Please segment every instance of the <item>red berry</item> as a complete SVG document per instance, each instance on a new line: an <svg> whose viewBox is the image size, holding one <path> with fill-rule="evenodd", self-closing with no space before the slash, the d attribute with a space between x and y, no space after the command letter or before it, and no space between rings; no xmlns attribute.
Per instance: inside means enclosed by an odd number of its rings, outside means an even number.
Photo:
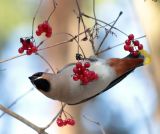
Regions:
<svg viewBox="0 0 160 134"><path fill-rule="evenodd" d="M67 119L67 124L72 125L72 126L75 125L75 121L72 119Z"/></svg>
<svg viewBox="0 0 160 134"><path fill-rule="evenodd" d="M39 49L35 46L34 45L31 49L33 53L36 53L38 50Z"/></svg>
<svg viewBox="0 0 160 134"><path fill-rule="evenodd" d="M77 62L76 65L77 68L81 68L82 67L82 63L81 62Z"/></svg>
<svg viewBox="0 0 160 134"><path fill-rule="evenodd" d="M87 85L89 81L87 77L83 77L82 82L83 85Z"/></svg>
<svg viewBox="0 0 160 134"><path fill-rule="evenodd" d="M89 71L87 70L86 69L83 73L84 76L88 77L89 75Z"/></svg>
<svg viewBox="0 0 160 134"><path fill-rule="evenodd" d="M130 46L128 45L124 45L124 50L129 51Z"/></svg>
<svg viewBox="0 0 160 134"><path fill-rule="evenodd" d="M63 125L66 126L67 124L67 120L63 120Z"/></svg>
<svg viewBox="0 0 160 134"><path fill-rule="evenodd" d="M49 26L48 21L44 21L44 23L42 24L44 32L46 32Z"/></svg>
<svg viewBox="0 0 160 134"><path fill-rule="evenodd" d="M47 33L44 35L48 38L50 38L52 34L53 33Z"/></svg>
<svg viewBox="0 0 160 134"><path fill-rule="evenodd" d="M21 55L24 51L24 48L22 47L18 49L18 51Z"/></svg>
<svg viewBox="0 0 160 134"><path fill-rule="evenodd" d="M83 74L83 73L86 69L83 65L80 69L80 73Z"/></svg>
<svg viewBox="0 0 160 134"><path fill-rule="evenodd" d="M37 37L38 36L42 35L41 34L41 33L38 29L36 32Z"/></svg>
<svg viewBox="0 0 160 134"><path fill-rule="evenodd" d="M139 44L138 47L139 50L142 50L143 49L143 45L141 44Z"/></svg>
<svg viewBox="0 0 160 134"><path fill-rule="evenodd" d="M79 70L77 69L79 68L75 67L74 66L73 71L76 75L77 74Z"/></svg>
<svg viewBox="0 0 160 134"><path fill-rule="evenodd" d="M64 124L62 119L60 118L58 118L57 121L56 121L58 126L60 127L64 126L62 125Z"/></svg>
<svg viewBox="0 0 160 134"><path fill-rule="evenodd" d="M31 41L28 45L28 47L32 48L34 46L32 42Z"/></svg>
<svg viewBox="0 0 160 134"><path fill-rule="evenodd" d="M26 52L27 55L31 55L32 54L32 50L30 49L29 48Z"/></svg>
<svg viewBox="0 0 160 134"><path fill-rule="evenodd" d="M80 78L76 75L74 75L73 78L74 81L78 81L79 79Z"/></svg>
<svg viewBox="0 0 160 134"><path fill-rule="evenodd" d="M48 33L52 33L52 28L50 27L48 27L47 31Z"/></svg>
<svg viewBox="0 0 160 134"><path fill-rule="evenodd" d="M90 67L90 63L89 62L85 62L84 66L85 68L89 68Z"/></svg>
<svg viewBox="0 0 160 134"><path fill-rule="evenodd" d="M130 45L131 43L131 41L130 40L126 40L125 43L126 45Z"/></svg>
<svg viewBox="0 0 160 134"><path fill-rule="evenodd" d="M98 78L98 74L95 74L95 80L98 80L99 76Z"/></svg>
<svg viewBox="0 0 160 134"><path fill-rule="evenodd" d="M95 75L96 75L94 71L90 71L90 79L91 81L95 79Z"/></svg>
<svg viewBox="0 0 160 134"><path fill-rule="evenodd" d="M140 54L139 53L138 51L134 51L133 53L132 51L132 54L135 58L136 57Z"/></svg>
<svg viewBox="0 0 160 134"><path fill-rule="evenodd" d="M134 49L131 45L129 48L129 52L133 52L134 50Z"/></svg>
<svg viewBox="0 0 160 134"><path fill-rule="evenodd" d="M131 33L128 37L129 40L133 40L134 39L134 35L132 34Z"/></svg>
<svg viewBox="0 0 160 134"><path fill-rule="evenodd" d="M43 31L43 24L39 24L38 27L38 31L42 33Z"/></svg>
<svg viewBox="0 0 160 134"><path fill-rule="evenodd" d="M139 42L140 41L137 40L133 41L133 44L136 46L140 45L139 44Z"/></svg>

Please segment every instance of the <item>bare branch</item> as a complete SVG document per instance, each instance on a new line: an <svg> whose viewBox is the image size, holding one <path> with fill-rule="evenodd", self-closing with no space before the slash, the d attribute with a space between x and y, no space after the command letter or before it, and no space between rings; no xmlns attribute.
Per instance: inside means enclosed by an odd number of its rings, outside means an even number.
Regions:
<svg viewBox="0 0 160 134"><path fill-rule="evenodd" d="M10 110L6 108L2 105L0 103L0 110L1 110L6 113L18 120L22 122L28 126L29 127L36 131L38 134L48 134L48 133L44 131L45 130L37 126L23 117Z"/></svg>
<svg viewBox="0 0 160 134"><path fill-rule="evenodd" d="M108 22L107 24L106 22L99 19L96 19L97 21L107 25L109 26L118 31L124 35L128 37L128 34L125 33L121 30L113 26L113 28L112 26L112 24L111 26ZM88 18L95 20L95 18L87 15L83 13L82 14L82 15Z"/></svg>
<svg viewBox="0 0 160 134"><path fill-rule="evenodd" d="M104 129L100 123L96 121L94 121L90 119L84 115L83 116L84 118L90 122L94 123L95 124L99 127L102 134L106 134L105 130Z"/></svg>
<svg viewBox="0 0 160 134"><path fill-rule="evenodd" d="M89 28L87 29L86 30L82 32L70 39L65 41L63 41L59 43L46 47L38 49L38 52L44 50L48 49L59 46L63 44L71 42L79 36L82 35L89 30ZM0 60L0 63L3 63L14 59L27 55L25 54L20 54L22 55L18 55L4 60ZM42 42L43 44L43 41ZM41 47L41 44L40 45Z"/></svg>
<svg viewBox="0 0 160 134"><path fill-rule="evenodd" d="M43 1L44 0L40 0L40 2L37 9L33 18L32 25L32 34L31 38L33 38L34 26L35 20L39 10Z"/></svg>
<svg viewBox="0 0 160 134"><path fill-rule="evenodd" d="M96 55L98 53L105 40L108 36L111 30L114 26L118 20L119 18L122 14L122 12L120 12L117 18L114 22L110 28L107 32L105 36L101 42L97 50Z"/></svg>

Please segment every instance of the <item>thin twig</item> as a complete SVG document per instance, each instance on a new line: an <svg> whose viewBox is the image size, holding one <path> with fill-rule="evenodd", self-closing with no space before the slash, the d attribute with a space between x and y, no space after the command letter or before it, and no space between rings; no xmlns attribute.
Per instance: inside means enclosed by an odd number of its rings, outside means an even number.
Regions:
<svg viewBox="0 0 160 134"><path fill-rule="evenodd" d="M46 47L38 49L38 51L37 52L51 48L59 46L63 44L71 42L79 36L83 34L89 30L89 29L90 28L86 29L87 30L82 32L78 35L77 35L70 39L65 41L63 41L59 43ZM4 60L0 60L0 63L3 63L14 59L27 55L25 54L20 54L22 55L18 55ZM43 42L42 41L42 43L43 43Z"/></svg>
<svg viewBox="0 0 160 134"><path fill-rule="evenodd" d="M41 59L45 61L52 71L54 75L55 73L56 75L56 72L51 65L43 56L38 53L35 54L38 55Z"/></svg>
<svg viewBox="0 0 160 134"><path fill-rule="evenodd" d="M56 9L57 3L56 4L55 0L52 0L53 4L53 9L50 14L47 20L48 22L51 16L52 16Z"/></svg>
<svg viewBox="0 0 160 134"><path fill-rule="evenodd" d="M110 32L118 20L122 14L122 12L120 12L117 18L114 22L110 28L107 32L100 44L97 50L96 54L96 56L102 46L104 42L108 36Z"/></svg>
<svg viewBox="0 0 160 134"><path fill-rule="evenodd" d="M112 27L112 25L108 23L106 23L106 22L99 19L96 19L97 21L105 24L111 27ZM128 34L125 33L121 30L115 27L112 28L118 31L128 37ZM83 13L82 14L82 15L88 18L95 20L95 18L90 16Z"/></svg>
<svg viewBox="0 0 160 134"><path fill-rule="evenodd" d="M29 127L36 131L38 134L47 134L49 133L45 132L45 130L41 128L29 121L23 117L8 109L2 105L0 103L0 110L1 110L6 113L18 120L22 122L28 126Z"/></svg>
<svg viewBox="0 0 160 134"><path fill-rule="evenodd" d="M3 63L14 59L27 55L25 54L20 54L22 55L18 55L4 60L0 60L0 63Z"/></svg>
<svg viewBox="0 0 160 134"><path fill-rule="evenodd" d="M90 119L84 115L83 116L84 118L90 122L94 123L95 124L99 127L102 134L106 134L105 130L104 129L100 123L96 121L94 121Z"/></svg>
<svg viewBox="0 0 160 134"><path fill-rule="evenodd" d="M40 2L37 9L33 18L32 25L32 34L31 38L33 38L34 26L35 20L40 8L43 1L44 0L40 0Z"/></svg>
<svg viewBox="0 0 160 134"><path fill-rule="evenodd" d="M136 107L138 103L139 106L138 107L144 117L145 123L146 123L146 127L148 131L148 134L152 134L152 128L150 122L151 122L150 119L146 114L142 104L141 103L138 97L135 96L136 105Z"/></svg>
<svg viewBox="0 0 160 134"><path fill-rule="evenodd" d="M85 26L82 14L78 1L79 0L76 0L77 8L78 8L79 16L78 16L82 23L84 30L85 31L86 31L86 26ZM87 37L87 33L85 32L85 36Z"/></svg>
<svg viewBox="0 0 160 134"><path fill-rule="evenodd" d="M62 33L70 36L75 39L72 40L75 40L75 41L80 49L81 49L82 55L83 53L84 58L86 58L85 54L82 48L78 42L78 40L76 40L75 35L74 37L72 34L68 33L64 32L66 33ZM77 34L80 35L80 34L81 33Z"/></svg>
<svg viewBox="0 0 160 134"><path fill-rule="evenodd" d="M15 99L17 100L15 100L6 108L10 109L12 107L18 102L25 96L31 92L31 90L32 92L34 88L32 88L17 98ZM3 112L0 116L0 118L3 118L1 117L5 115L5 112Z"/></svg>

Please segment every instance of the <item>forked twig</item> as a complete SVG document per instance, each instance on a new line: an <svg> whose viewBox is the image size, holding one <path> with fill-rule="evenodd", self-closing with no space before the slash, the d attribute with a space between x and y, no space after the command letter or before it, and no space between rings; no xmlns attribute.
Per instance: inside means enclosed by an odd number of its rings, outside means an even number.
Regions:
<svg viewBox="0 0 160 134"><path fill-rule="evenodd" d="M33 18L32 25L32 34L31 38L33 38L34 26L35 20L39 10L43 1L44 0L40 0L40 2L37 9Z"/></svg>
<svg viewBox="0 0 160 134"><path fill-rule="evenodd" d="M97 21L107 25L108 26L109 26L118 31L124 35L128 37L128 34L125 33L121 30L113 26L113 28L111 24L107 23L106 22L96 18ZM86 13L82 13L83 16L87 18L89 18L95 20L95 18L85 14Z"/></svg>
<svg viewBox="0 0 160 134"><path fill-rule="evenodd" d="M48 17L47 21L49 21L49 20L55 11L56 10L57 2L56 4L55 0L52 0L53 4L53 9Z"/></svg>
<svg viewBox="0 0 160 134"><path fill-rule="evenodd" d="M41 128L42 127L39 127L26 119L23 117L12 111L0 104L0 110L4 111L3 112L8 114L18 120L25 124L29 127L36 131L38 134L48 134L45 130L51 126L56 119L62 112L64 108L66 105L67 104L63 104L63 105L59 111L49 124L45 127Z"/></svg>
<svg viewBox="0 0 160 134"><path fill-rule="evenodd" d="M83 31L83 32L79 33L79 35L77 35L70 39L69 39L65 41L62 41L63 42L57 43L57 44L53 44L54 45L48 46L49 47L39 48L37 52L42 51L42 50L50 49L50 48L56 47L66 43L72 42L75 39L79 36L84 34L84 32L87 32L89 30L89 28L88 29L86 29L86 31ZM17 55L18 55L4 60L0 60L0 63L3 63L26 55L26 54ZM39 44L42 45L42 44ZM41 42L40 42L41 43ZM43 42L42 43L43 43Z"/></svg>
<svg viewBox="0 0 160 134"><path fill-rule="evenodd" d="M98 48L96 54L96 56L102 46L105 40L114 26L122 14L122 12L120 12L117 18L111 26L110 28L105 35Z"/></svg>
<svg viewBox="0 0 160 134"><path fill-rule="evenodd" d="M6 113L18 120L22 122L28 126L29 127L36 131L38 134L47 134L49 133L45 132L45 130L41 128L29 121L23 117L12 111L8 109L2 105L0 103L0 110L1 110Z"/></svg>
<svg viewBox="0 0 160 134"><path fill-rule="evenodd" d="M84 115L83 116L84 118L90 122L94 123L95 124L99 127L102 134L106 134L105 130L104 129L100 123L96 121L94 121L91 119L90 119Z"/></svg>

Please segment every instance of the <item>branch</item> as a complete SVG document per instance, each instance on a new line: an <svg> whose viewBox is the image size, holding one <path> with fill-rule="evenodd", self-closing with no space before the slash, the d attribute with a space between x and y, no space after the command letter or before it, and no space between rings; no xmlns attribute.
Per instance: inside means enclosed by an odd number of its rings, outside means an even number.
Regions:
<svg viewBox="0 0 160 134"><path fill-rule="evenodd" d="M94 123L95 124L99 127L102 134L106 134L105 130L104 129L100 123L96 121L94 121L90 119L84 115L83 116L84 118L90 122Z"/></svg>
<svg viewBox="0 0 160 134"><path fill-rule="evenodd" d="M122 12L120 12L117 18L111 26L109 30L107 32L105 36L99 46L96 53L98 53L100 49L108 35L109 34L116 23L121 15L122 15Z"/></svg>
<svg viewBox="0 0 160 134"><path fill-rule="evenodd" d="M1 110L6 113L18 120L25 124L29 127L36 131L38 134L47 134L49 133L45 132L45 130L37 126L23 117L10 110L6 108L2 105L0 103L0 110Z"/></svg>
<svg viewBox="0 0 160 134"><path fill-rule="evenodd" d="M118 31L128 37L128 34L125 33L121 30L115 27L111 27L113 26L108 23L106 23L106 22L96 18L97 21L107 25ZM95 20L95 18L85 14L86 13L83 13L81 14L87 18L89 18Z"/></svg>
<svg viewBox="0 0 160 134"><path fill-rule="evenodd" d="M59 43L46 47L38 49L38 51L37 52L51 48L59 46L63 44L71 42L79 36L83 34L89 30L89 28L87 29L86 30L82 32L70 39L69 40L63 41ZM25 54L20 54L22 55L18 55L4 60L0 60L0 63L3 63L14 59L27 55ZM40 41L40 43L41 43L41 42ZM43 43L43 42L42 41L42 43Z"/></svg>

